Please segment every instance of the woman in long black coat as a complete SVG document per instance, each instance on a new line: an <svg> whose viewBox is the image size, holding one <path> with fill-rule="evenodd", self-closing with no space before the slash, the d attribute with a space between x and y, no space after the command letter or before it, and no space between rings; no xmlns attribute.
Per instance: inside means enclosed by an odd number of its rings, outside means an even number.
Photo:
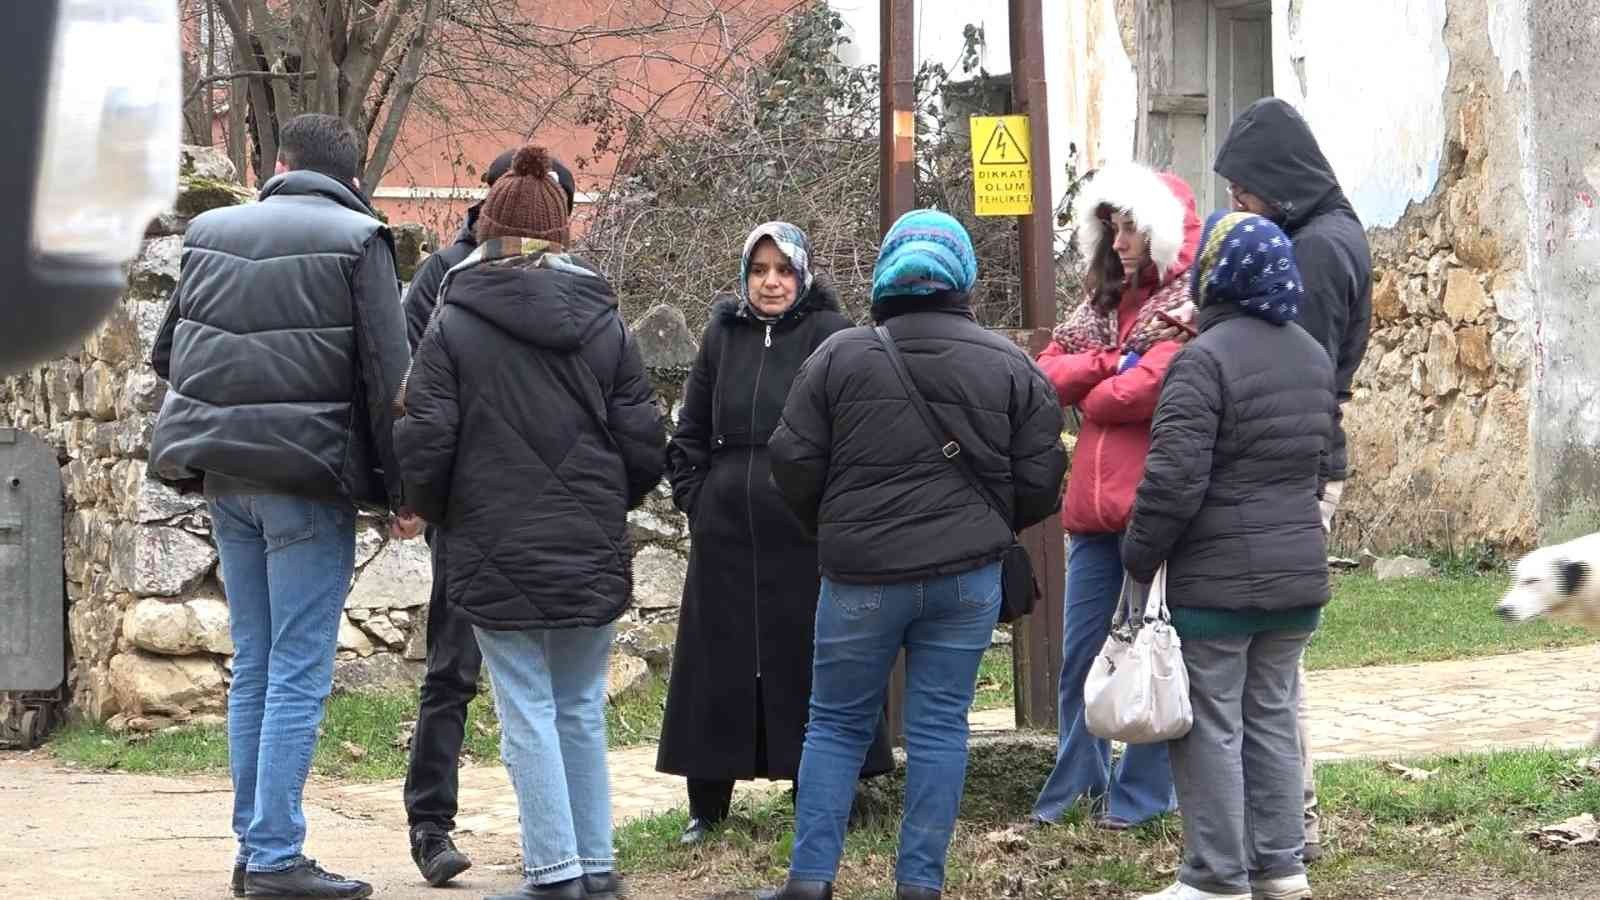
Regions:
<svg viewBox="0 0 1600 900"><path fill-rule="evenodd" d="M688 778L690 821L682 840L694 844L727 815L734 781L758 778L794 780L797 776L810 698L814 623L820 582L815 541L791 513L771 481L767 445L799 367L826 338L851 324L840 312L833 290L810 270L810 242L797 226L775 221L756 228L745 242L739 297L716 303L686 390L678 427L669 447L669 475L676 505L690 517L692 548L656 769ZM882 721L862 774L880 774L894 767Z"/></svg>

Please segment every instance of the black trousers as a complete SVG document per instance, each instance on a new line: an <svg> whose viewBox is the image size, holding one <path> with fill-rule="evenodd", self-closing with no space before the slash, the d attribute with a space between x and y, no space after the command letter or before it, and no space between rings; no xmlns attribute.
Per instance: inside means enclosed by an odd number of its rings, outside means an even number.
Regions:
<svg viewBox="0 0 1600 900"><path fill-rule="evenodd" d="M430 525L427 534L432 556L433 584L429 602L426 670L420 693L420 702L403 795L410 826L429 824L447 832L454 830L458 804L458 768L469 704L476 696L482 659L471 624L448 607L445 596L442 535Z"/></svg>

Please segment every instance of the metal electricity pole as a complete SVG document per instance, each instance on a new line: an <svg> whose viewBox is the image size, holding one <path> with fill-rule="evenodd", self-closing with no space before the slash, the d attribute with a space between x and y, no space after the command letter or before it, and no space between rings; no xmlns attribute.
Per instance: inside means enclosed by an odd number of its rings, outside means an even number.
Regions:
<svg viewBox="0 0 1600 900"><path fill-rule="evenodd" d="M1021 270L1024 296L1023 325L1029 330L1054 327L1056 317L1053 243L1054 239L1054 205L1051 187L1050 134L1044 60L1041 0L1010 0L1009 13L1011 65L1014 113L1029 116L1029 154L1032 171L1033 214L1020 218Z"/></svg>
<svg viewBox="0 0 1600 900"><path fill-rule="evenodd" d="M1032 173L1032 214L1019 218L1024 331L1016 337L1034 355L1044 349L1057 318L1054 251L1054 196L1051 185L1050 137L1044 59L1041 0L1010 0L1009 14L1013 112L1029 118L1029 155ZM1057 724L1058 689L1062 657L1065 574L1064 535L1059 517L1053 516L1019 536L1029 552L1044 593L1034 612L1013 625L1014 707L1017 727L1047 728Z"/></svg>
<svg viewBox="0 0 1600 900"><path fill-rule="evenodd" d="M914 86L916 65L914 21L915 0L880 0L880 234L886 233L899 217L914 208L915 134L915 101Z"/></svg>
<svg viewBox="0 0 1600 900"><path fill-rule="evenodd" d="M899 217L913 208L915 183L915 77L916 63L914 22L915 0L880 0L880 235L885 234ZM904 657L903 652L891 676L886 714L891 742L897 745L902 742L905 687Z"/></svg>

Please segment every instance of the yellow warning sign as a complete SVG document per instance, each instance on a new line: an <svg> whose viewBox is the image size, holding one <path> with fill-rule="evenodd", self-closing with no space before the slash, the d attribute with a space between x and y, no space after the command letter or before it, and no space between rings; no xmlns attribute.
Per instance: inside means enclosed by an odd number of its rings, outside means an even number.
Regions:
<svg viewBox="0 0 1600 900"><path fill-rule="evenodd" d="M1031 215L1033 211L1031 166L1028 155L1030 135L1028 117L1023 115L994 117L975 116L970 118L970 126L975 192L975 212L979 216Z"/></svg>

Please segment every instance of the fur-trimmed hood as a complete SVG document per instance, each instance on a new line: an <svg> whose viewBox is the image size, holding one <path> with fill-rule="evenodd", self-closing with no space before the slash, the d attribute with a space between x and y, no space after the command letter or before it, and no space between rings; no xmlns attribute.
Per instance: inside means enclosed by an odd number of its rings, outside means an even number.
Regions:
<svg viewBox="0 0 1600 900"><path fill-rule="evenodd" d="M1188 271L1194 260L1200 236L1201 223L1196 211L1193 191L1182 178L1170 173L1161 173L1137 163L1128 162L1104 166L1084 185L1074 203L1077 242L1084 259L1093 260L1104 234L1099 214L1103 206L1130 214L1149 238L1149 252L1160 273L1160 281L1164 285Z"/></svg>
<svg viewBox="0 0 1600 900"><path fill-rule="evenodd" d="M810 289L788 310L778 318L777 322L796 321L816 311L841 311L838 295L830 280L825 274L817 273L814 277ZM730 322L742 319L759 322L759 318L747 302L734 295L723 294L713 302L712 314L715 318Z"/></svg>

